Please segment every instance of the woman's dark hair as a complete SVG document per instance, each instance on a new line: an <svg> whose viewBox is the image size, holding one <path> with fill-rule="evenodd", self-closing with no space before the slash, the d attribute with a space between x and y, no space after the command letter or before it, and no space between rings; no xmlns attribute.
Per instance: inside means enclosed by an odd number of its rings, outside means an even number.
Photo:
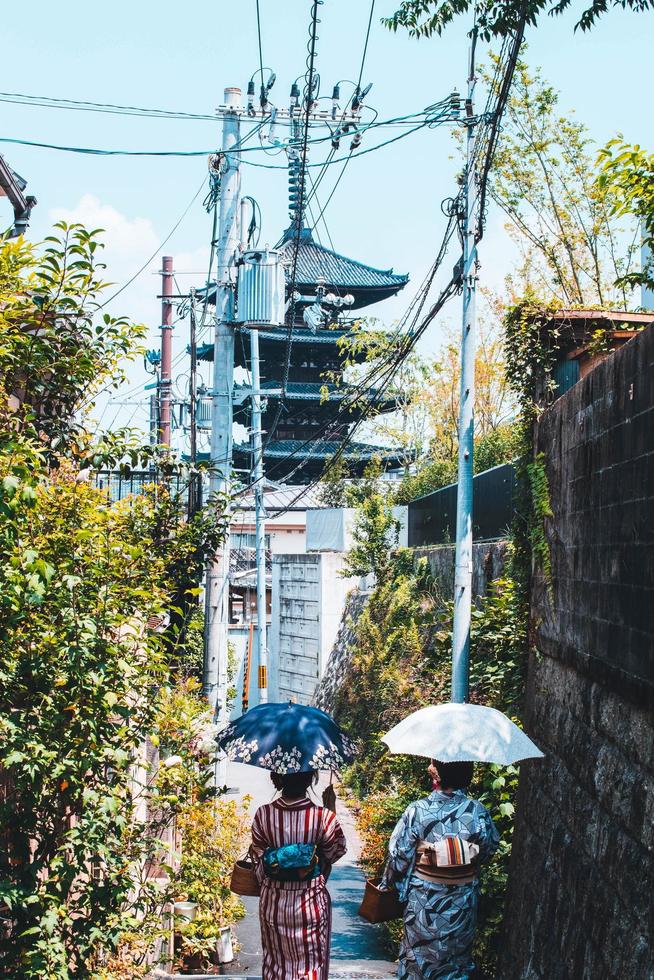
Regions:
<svg viewBox="0 0 654 980"><path fill-rule="evenodd" d="M316 783L318 776L317 771L312 771L289 773L285 774L271 773L271 779L276 789L282 793L282 795L290 799L298 799L304 796L307 792L310 786Z"/></svg>
<svg viewBox="0 0 654 980"><path fill-rule="evenodd" d="M443 789L466 789L472 781L474 769L473 762L451 762L447 763L436 760L433 760L438 772Z"/></svg>

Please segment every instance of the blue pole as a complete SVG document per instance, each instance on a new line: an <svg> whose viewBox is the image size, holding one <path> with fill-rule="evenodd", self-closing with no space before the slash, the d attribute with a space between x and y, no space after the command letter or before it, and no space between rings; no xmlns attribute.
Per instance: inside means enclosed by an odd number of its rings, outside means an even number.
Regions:
<svg viewBox="0 0 654 980"><path fill-rule="evenodd" d="M461 356L460 402L458 432L459 441L454 606L452 649L452 676L451 701L460 703L467 702L469 693L470 632L472 601L472 561L474 409L476 327L476 288L477 266L476 234L478 222L478 192L474 159L474 145L475 123L473 113L473 101L475 85L475 56L476 28L471 41L466 109L467 117L467 153L464 188L463 279L463 306Z"/></svg>
<svg viewBox="0 0 654 980"><path fill-rule="evenodd" d="M255 503L256 559L258 665L258 681L259 703L266 703L268 699L268 672L266 566L263 446L259 341L258 329L250 329L252 384L252 410L251 414L253 445L253 476Z"/></svg>

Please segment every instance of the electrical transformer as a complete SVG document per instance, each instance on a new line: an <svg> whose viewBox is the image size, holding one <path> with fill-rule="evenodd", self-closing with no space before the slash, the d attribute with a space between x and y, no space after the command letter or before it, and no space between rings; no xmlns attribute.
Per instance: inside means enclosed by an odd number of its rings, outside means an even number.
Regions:
<svg viewBox="0 0 654 980"><path fill-rule="evenodd" d="M285 322L285 275L280 253L272 249L248 250L243 253L238 271L236 321L253 327L280 326Z"/></svg>

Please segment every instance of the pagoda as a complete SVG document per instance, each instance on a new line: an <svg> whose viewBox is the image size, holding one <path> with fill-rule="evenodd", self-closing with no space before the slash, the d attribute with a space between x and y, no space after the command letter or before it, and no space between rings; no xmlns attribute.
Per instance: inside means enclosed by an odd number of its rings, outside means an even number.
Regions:
<svg viewBox="0 0 654 980"><path fill-rule="evenodd" d="M310 229L302 227L298 232L292 224L285 234L279 247L288 283L295 263L295 302L290 303L286 326L259 329L262 390L271 392L263 402L262 425L264 433L264 468L267 478L276 483L306 484L319 477L328 461L339 449L364 409L353 406L339 415L339 404L351 394L351 388L344 382L340 341L352 331L341 312L346 304L348 312L365 308L395 294L406 285L409 276L378 269L339 254L317 242ZM379 458L385 469L401 466L400 453L387 448L351 441L341 456L352 476L360 475L372 458ZM249 427L250 404L246 388L236 385L234 420ZM237 326L243 342L237 337L235 348L236 366L248 369L249 345L248 329ZM252 452L250 444L234 444L234 465L237 470L250 471ZM280 411L280 403L291 314L293 318L291 353L286 388ZM394 398L382 397L376 404L376 412L391 412L396 406ZM213 361L213 345L206 344L197 351L200 359ZM311 314L317 311L319 326Z"/></svg>

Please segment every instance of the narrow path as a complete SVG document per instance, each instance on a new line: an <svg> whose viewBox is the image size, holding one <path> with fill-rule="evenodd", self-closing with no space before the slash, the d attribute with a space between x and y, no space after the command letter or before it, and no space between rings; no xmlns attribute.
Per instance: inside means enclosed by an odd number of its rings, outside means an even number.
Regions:
<svg viewBox="0 0 654 980"><path fill-rule="evenodd" d="M333 902L333 922L331 978L386 978L396 975L396 965L389 961L382 944L379 928L364 921L356 915L364 889L364 877L357 863L361 846L352 815L343 802L338 803L338 817L343 827L348 845L348 853L335 865L329 881L329 888ZM224 971L226 976L261 977L262 952L258 916L258 899L245 897L246 917L235 927L240 950L234 963ZM228 783L234 795L251 797L250 811L252 815L258 806L273 799L274 792L268 772L253 767L232 763L228 770ZM329 778L323 777L317 791L318 798Z"/></svg>

